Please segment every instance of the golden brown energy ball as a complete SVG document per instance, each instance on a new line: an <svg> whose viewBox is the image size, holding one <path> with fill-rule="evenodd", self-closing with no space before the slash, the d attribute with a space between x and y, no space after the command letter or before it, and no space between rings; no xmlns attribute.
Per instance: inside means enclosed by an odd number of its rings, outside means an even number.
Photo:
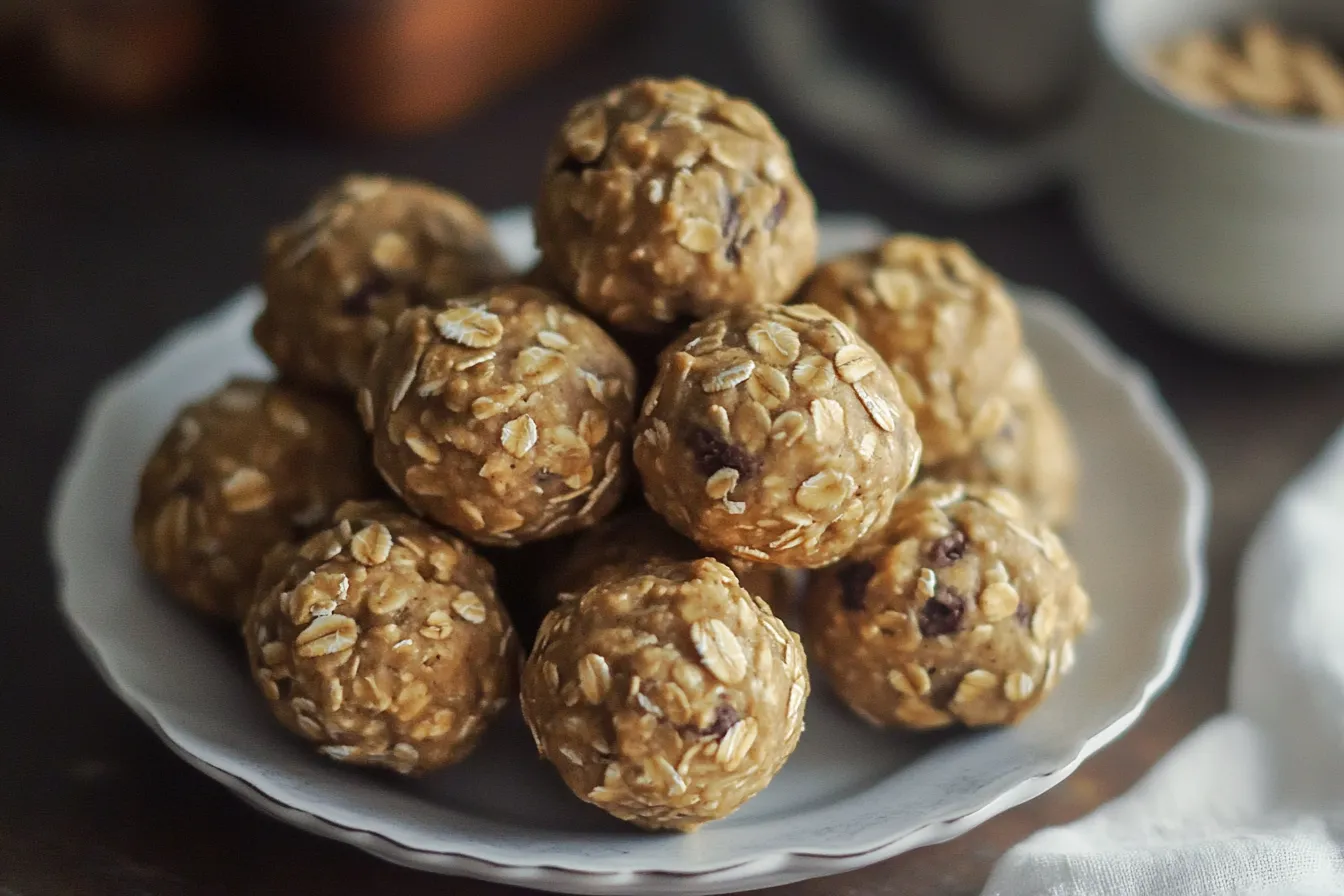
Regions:
<svg viewBox="0 0 1344 896"><path fill-rule="evenodd" d="M285 376L314 386L353 390L361 384L371 355L400 312L408 306L435 303L447 298L472 293L508 277L508 268L481 213L458 195L416 182L352 175L321 194L301 218L272 230L267 242L264 275L266 306L254 328L254 338Z"/></svg>
<svg viewBox="0 0 1344 896"><path fill-rule="evenodd" d="M900 501L881 540L865 545L840 564L814 574L804 601L804 628L810 656L826 674L837 695L859 715L873 724L925 729L960 723L977 726L1018 722L1039 704L1073 663L1074 641L1089 620L1089 600L1078 582L1077 568L1051 529L1037 522L1007 490L925 481Z"/></svg>
<svg viewBox="0 0 1344 896"><path fill-rule="evenodd" d="M865 342L827 312L811 305L743 307L699 322L663 353L659 375L647 395L637 427L634 454L650 506L702 547L744 560L779 566L813 568L831 563L846 555L861 538L884 524L898 495L913 481L920 459L920 442L909 410L889 369Z"/></svg>
<svg viewBox="0 0 1344 896"><path fill-rule="evenodd" d="M579 595L571 595L546 617L522 676L523 711L541 754L555 765L566 783L580 798L643 828L687 830L727 815L766 786L792 752L801 733L809 682L801 643L765 605L744 590L728 567L709 558L686 562L653 561L628 567Z"/></svg>
<svg viewBox="0 0 1344 896"><path fill-rule="evenodd" d="M457 762L471 751L489 722L509 700L516 686L518 647L508 616L496 597L494 570L465 543L384 502L345 505L336 512L336 523L280 557L268 558L268 572L276 572L270 588L256 600L245 621L244 635L254 678L278 720L337 761L384 767L405 774L420 774Z"/></svg>
<svg viewBox="0 0 1344 896"><path fill-rule="evenodd" d="M540 197L534 211L538 243L552 275L588 310L621 329L661 331L680 316L703 317L732 305L784 302L814 265L818 237L813 198L796 173L787 143L757 106L690 79L666 81L644 78L581 102L570 111L549 151Z"/></svg>
<svg viewBox="0 0 1344 896"><path fill-rule="evenodd" d="M908 405L913 409L924 448L924 462L929 465L969 453L975 444L996 432L1009 414L1009 404L1001 394L1003 382L1022 347L1018 311L998 278L958 242L940 242L913 235L897 235L870 251L842 256L822 264L798 297L831 311L871 345L892 367Z"/></svg>
<svg viewBox="0 0 1344 896"><path fill-rule="evenodd" d="M707 557L705 551L675 531L659 516L647 508L640 507L610 516L584 532L569 549L566 556L558 562L544 587L549 593L542 598L553 605L556 596L562 593L580 594L599 582L634 566L650 562L686 562ZM715 558L723 561L734 573L742 587L755 597L761 598L778 616L792 603L792 587L780 570L731 558Z"/></svg>
<svg viewBox="0 0 1344 896"><path fill-rule="evenodd" d="M295 538L326 522L341 501L375 495L380 489L368 459L368 442L346 405L262 381L235 379L213 395L182 410L142 471L134 521L134 540L143 563L174 596L201 612L227 620L241 619L265 555L275 544Z"/></svg>
<svg viewBox="0 0 1344 896"><path fill-rule="evenodd" d="M541 289L515 284L445 303L441 308L413 308L404 313L373 359L366 387L359 392L360 414L373 436L375 463L384 478L412 509L485 545L514 545L583 528L607 514L620 500L625 481L625 441L634 414L635 378L630 360L598 325Z"/></svg>
<svg viewBox="0 0 1344 896"><path fill-rule="evenodd" d="M936 479L1005 487L1019 496L1045 522L1056 527L1066 525L1073 515L1079 470L1078 457L1068 425L1050 392L1035 358L1025 349L1011 367L1002 392L1009 402L1009 415L996 431L976 443L969 454L926 467L922 473Z"/></svg>

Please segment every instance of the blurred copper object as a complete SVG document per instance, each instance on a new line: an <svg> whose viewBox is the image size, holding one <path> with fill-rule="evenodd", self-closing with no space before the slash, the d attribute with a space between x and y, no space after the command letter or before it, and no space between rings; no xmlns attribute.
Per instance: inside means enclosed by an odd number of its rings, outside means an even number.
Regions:
<svg viewBox="0 0 1344 896"><path fill-rule="evenodd" d="M620 6L619 0L565 0L561 3L532 0L361 0L321 3L310 0L274 0L268 4L242 3L230 12L231 42L244 76L254 91L269 95L287 113L335 127L375 133L404 133L421 131L449 121L538 68L557 59Z"/></svg>
<svg viewBox="0 0 1344 896"><path fill-rule="evenodd" d="M204 0L48 0L37 15L44 60L57 93L82 105L106 111L145 112L180 98L195 81L202 67L208 38L208 11Z"/></svg>

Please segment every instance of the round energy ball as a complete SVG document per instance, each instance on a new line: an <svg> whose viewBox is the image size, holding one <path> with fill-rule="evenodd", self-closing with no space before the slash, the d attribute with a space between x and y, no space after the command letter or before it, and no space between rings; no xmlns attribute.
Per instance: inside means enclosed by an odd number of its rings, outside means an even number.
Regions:
<svg viewBox="0 0 1344 896"><path fill-rule="evenodd" d="M176 597L200 612L231 621L241 619L266 552L279 542L293 539L326 522L335 508L345 500L370 497L380 490L369 461L367 440L347 407L282 386L254 380L235 379L213 395L182 410L148 461L142 474L133 522L135 544L144 566Z"/></svg>
<svg viewBox="0 0 1344 896"><path fill-rule="evenodd" d="M824 672L839 697L871 724L925 729L958 723L973 726L1019 722L1044 699L1073 662L1074 640L1083 630L1089 617L1089 602L1073 562L1052 530L1034 519L1007 490L926 481L915 487L898 505L882 538L861 548L843 562L813 575L804 603L804 632L811 657Z"/></svg>
<svg viewBox="0 0 1344 896"><path fill-rule="evenodd" d="M634 454L649 505L703 548L748 561L788 567L816 568L841 559L864 536L884 524L898 495L912 483L920 461L920 443L912 417L886 364L845 325L814 305L744 307L700 321L662 354L659 374L647 395L636 428Z"/></svg>
<svg viewBox="0 0 1344 896"><path fill-rule="evenodd" d="M404 313L376 355L358 402L364 423L373 435L375 464L385 479L413 510L486 545L514 545L583 528L608 513L620 500L625 481L624 449L634 412L635 378L630 360L599 326L542 289L515 284L449 302L440 308L413 308Z"/></svg>
<svg viewBox="0 0 1344 896"><path fill-rule="evenodd" d="M936 479L1005 487L1019 496L1044 522L1057 527L1067 524L1073 515L1079 471L1078 457L1067 422L1051 395L1035 358L1025 349L1010 369L1003 391L1009 403L1009 413L999 429L975 444L970 453L925 468L922 473Z"/></svg>
<svg viewBox="0 0 1344 896"><path fill-rule="evenodd" d="M553 276L582 306L621 329L661 331L682 315L701 317L733 305L784 302L814 265L818 237L813 198L796 172L787 143L757 106L690 79L668 81L645 78L581 102L570 111L548 153L541 194L533 214L539 247Z"/></svg>
<svg viewBox="0 0 1344 896"><path fill-rule="evenodd" d="M663 519L648 509L642 507L608 517L582 534L556 566L545 587L544 601L552 605L560 593L581 594L593 585L625 569L648 562L684 562L706 557L706 553L691 541L673 530ZM794 589L781 570L732 558L716 558L728 565L743 588L766 603L776 615L782 617L791 606Z"/></svg>
<svg viewBox="0 0 1344 896"><path fill-rule="evenodd" d="M424 184L381 177L350 176L321 194L303 216L272 231L268 238L263 279L267 303L253 330L255 340L287 378L319 387L353 390L361 384L371 355L400 312L407 307L472 293L508 277L508 268L491 235L488 222L475 207L457 195Z"/></svg>
<svg viewBox="0 0 1344 896"><path fill-rule="evenodd" d="M523 672L522 710L542 755L553 763L575 795L618 817L645 828L687 830L729 814L767 785L794 749L801 731L809 682L801 643L761 602L745 591L727 566L708 558L687 562L652 561L616 570L581 595L567 597L545 620Z"/></svg>
<svg viewBox="0 0 1344 896"><path fill-rule="evenodd" d="M385 503L347 504L337 511L335 525L267 561L267 589L254 603L245 621L244 634L253 675L274 714L284 726L317 745L322 754L343 762L384 767L405 774L423 773L457 762L472 750L490 720L505 706L516 685L518 646L508 616L496 597L494 570L465 543Z"/></svg>
<svg viewBox="0 0 1344 896"><path fill-rule="evenodd" d="M927 465L969 453L976 444L999 430L1010 412L1009 403L1001 393L1004 380L1022 348L1018 312L998 278L958 242L939 242L915 235L897 235L872 250L843 256L822 264L799 294L799 301L814 303L832 312L872 346L891 365L906 400L914 412Z"/></svg>

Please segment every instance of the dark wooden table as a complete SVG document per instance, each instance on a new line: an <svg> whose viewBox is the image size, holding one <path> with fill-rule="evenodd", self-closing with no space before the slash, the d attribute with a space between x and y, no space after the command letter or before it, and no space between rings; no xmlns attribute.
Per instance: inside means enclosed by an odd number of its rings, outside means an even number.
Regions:
<svg viewBox="0 0 1344 896"><path fill-rule="evenodd" d="M1205 461L1215 489L1209 602L1204 624L1180 678L1133 730L1053 791L948 844L915 851L872 868L779 891L802 894L974 894L1002 850L1043 825L1070 821L1126 789L1184 734L1224 706L1235 570L1245 539L1279 487L1310 458L1344 415L1344 368L1272 366L1222 354L1171 334L1134 310L1082 244L1066 195L1056 192L992 212L954 213L921 203L884 184L801 127L759 83L710 4L652 4L640 21L600 40L593 50L542 77L441 136L391 144L324 141L213 115L160 126L90 129L37 123L23 116L0 118L0 507L3 516L0 636L0 896L60 894L367 893L446 892L499 895L516 889L407 871L271 821L177 759L105 689L60 623L43 528L52 481L89 393L101 379L138 356L170 327L205 311L256 275L260 238L267 224L295 212L318 186L353 168L425 177L460 190L490 209L529 201L549 132L572 100L637 73L689 73L763 100L795 143L797 160L823 208L870 211L898 227L960 237L1009 278L1054 289L1077 302L1126 350L1150 368Z"/></svg>

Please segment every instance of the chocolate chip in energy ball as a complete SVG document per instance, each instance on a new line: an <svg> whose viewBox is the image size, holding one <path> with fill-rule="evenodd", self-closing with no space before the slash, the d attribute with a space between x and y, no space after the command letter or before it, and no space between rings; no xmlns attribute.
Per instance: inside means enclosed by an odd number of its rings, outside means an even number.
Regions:
<svg viewBox="0 0 1344 896"><path fill-rule="evenodd" d="M928 556L930 566L936 569L952 565L964 556L967 544L967 538L964 532L958 529L937 540L929 547Z"/></svg>
<svg viewBox="0 0 1344 896"><path fill-rule="evenodd" d="M1032 610L1025 602L1019 602L1014 612L1014 617L1017 623L1024 629L1028 627L1030 623Z"/></svg>
<svg viewBox="0 0 1344 896"><path fill-rule="evenodd" d="M699 427L692 430L688 438L688 444L693 453L697 468L704 476L711 476L723 467L738 471L740 482L750 480L759 472L760 461L744 450L726 441L708 428Z"/></svg>
<svg viewBox="0 0 1344 896"><path fill-rule="evenodd" d="M373 271L356 290L343 299L340 306L342 313L354 317L366 315L371 312L373 305L373 300L393 288L394 284L386 275L379 271Z"/></svg>
<svg viewBox="0 0 1344 896"><path fill-rule="evenodd" d="M954 590L944 586L938 586L933 596L924 603L919 612L919 626L922 634L926 637L933 637L955 633L960 628L966 605L965 598Z"/></svg>
<svg viewBox="0 0 1344 896"><path fill-rule="evenodd" d="M789 202L787 193L781 193L774 206L770 209L762 223L763 228L769 231L774 230L784 218L789 206Z"/></svg>
<svg viewBox="0 0 1344 896"><path fill-rule="evenodd" d="M724 250L725 258L731 263L737 266L741 261L741 241L743 237L742 228L743 221L740 210L740 204L738 198L730 196L724 203L725 208L721 226L721 231L726 241L726 245Z"/></svg>
<svg viewBox="0 0 1344 896"><path fill-rule="evenodd" d="M721 739L739 720L741 716L733 706L727 703L722 703L716 708L713 723L703 728L693 728L695 732L701 735Z"/></svg>
<svg viewBox="0 0 1344 896"><path fill-rule="evenodd" d="M565 157L556 170L577 176L588 170L597 168L602 165L605 152L590 161L583 161L572 155Z"/></svg>

